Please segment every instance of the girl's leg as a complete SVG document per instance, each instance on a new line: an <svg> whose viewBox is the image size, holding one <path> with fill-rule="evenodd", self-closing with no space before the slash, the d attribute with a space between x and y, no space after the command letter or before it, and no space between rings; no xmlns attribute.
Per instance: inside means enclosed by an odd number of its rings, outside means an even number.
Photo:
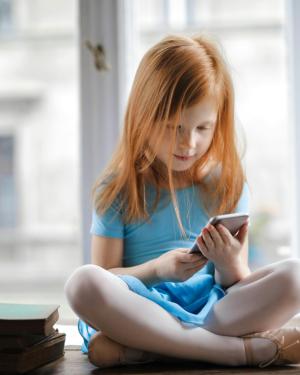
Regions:
<svg viewBox="0 0 300 375"><path fill-rule="evenodd" d="M251 333L263 331L281 327L297 313L300 312L300 261L297 259L289 259L268 265L254 272L246 278L227 289L227 295L215 304L205 322L204 328L219 335L240 336Z"/></svg>
<svg viewBox="0 0 300 375"><path fill-rule="evenodd" d="M128 347L179 358L199 360L219 364L236 366L245 364L245 355L243 342L242 338L221 336L200 327L192 328L185 327L182 323L157 304L129 290L127 284L115 275L96 265L86 265L75 270L68 280L65 286L65 291L71 307L80 318L89 323L95 328L100 330L108 337Z"/></svg>

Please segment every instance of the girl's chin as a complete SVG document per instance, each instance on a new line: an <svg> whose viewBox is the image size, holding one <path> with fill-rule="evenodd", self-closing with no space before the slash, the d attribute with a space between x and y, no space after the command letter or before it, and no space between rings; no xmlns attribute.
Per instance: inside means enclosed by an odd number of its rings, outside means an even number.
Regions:
<svg viewBox="0 0 300 375"><path fill-rule="evenodd" d="M187 173L190 169L191 171L191 167L192 167L190 164L189 166L183 167L173 166L172 170L174 174L179 173Z"/></svg>
<svg viewBox="0 0 300 375"><path fill-rule="evenodd" d="M182 171L186 171L190 169L193 165L195 160L193 162L189 161L190 162L178 163L174 163L172 167L173 172L174 171L178 171L178 172Z"/></svg>
<svg viewBox="0 0 300 375"><path fill-rule="evenodd" d="M189 170L191 168L189 167L184 167L186 168L182 167L173 167L172 170L174 172L184 172Z"/></svg>
<svg viewBox="0 0 300 375"><path fill-rule="evenodd" d="M194 157L193 160L183 161L173 161L172 170L174 172L186 172L190 169L191 169L194 164L196 160ZM167 160L165 160L159 159L157 156L156 160L156 164L160 164L163 168L167 169Z"/></svg>

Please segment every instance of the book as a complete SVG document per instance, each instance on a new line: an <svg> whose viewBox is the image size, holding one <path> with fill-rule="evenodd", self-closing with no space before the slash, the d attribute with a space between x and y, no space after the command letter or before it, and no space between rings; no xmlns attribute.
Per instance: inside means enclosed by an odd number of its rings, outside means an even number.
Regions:
<svg viewBox="0 0 300 375"><path fill-rule="evenodd" d="M22 335L24 334L49 336L53 331L53 325L57 322L59 317L58 310L59 305L45 304L26 304L4 303L0 303L0 335Z"/></svg>
<svg viewBox="0 0 300 375"><path fill-rule="evenodd" d="M10 335L4 334L6 335L0 335L0 351L6 349L16 349L21 350L33 345L39 343L49 336L41 335L24 334L18 335ZM58 331L53 328L50 334L50 335Z"/></svg>
<svg viewBox="0 0 300 375"><path fill-rule="evenodd" d="M64 354L65 334L63 333L55 332L55 333L46 338L41 342L28 347L22 350L17 350L5 349L0 352L0 374L22 374L47 364L61 358Z"/></svg>

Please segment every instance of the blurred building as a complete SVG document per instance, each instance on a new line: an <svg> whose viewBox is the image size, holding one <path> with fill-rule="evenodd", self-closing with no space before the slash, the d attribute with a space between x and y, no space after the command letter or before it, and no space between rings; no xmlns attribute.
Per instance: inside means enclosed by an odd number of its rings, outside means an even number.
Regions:
<svg viewBox="0 0 300 375"><path fill-rule="evenodd" d="M1 299L18 300L39 300L48 295L55 301L62 301L62 286L66 277L81 261L81 253L79 247L79 169L78 79L77 10L75 1L0 0L0 136L0 281Z"/></svg>

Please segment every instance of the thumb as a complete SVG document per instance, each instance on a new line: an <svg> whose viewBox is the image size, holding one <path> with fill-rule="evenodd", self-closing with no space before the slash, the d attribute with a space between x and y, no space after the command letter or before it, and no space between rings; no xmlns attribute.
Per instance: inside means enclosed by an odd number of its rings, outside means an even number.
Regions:
<svg viewBox="0 0 300 375"><path fill-rule="evenodd" d="M179 256L181 262L186 263L194 262L194 261L199 259L199 255L191 253L185 252L184 252L180 254L180 258ZM187 251L189 250L188 248Z"/></svg>
<svg viewBox="0 0 300 375"><path fill-rule="evenodd" d="M178 248L177 251L179 251L181 253L189 253L187 252L191 249L187 248Z"/></svg>
<svg viewBox="0 0 300 375"><path fill-rule="evenodd" d="M248 232L248 226L249 222L248 222L244 224L243 224L238 233L236 237L239 241L240 243L244 243L245 240Z"/></svg>

